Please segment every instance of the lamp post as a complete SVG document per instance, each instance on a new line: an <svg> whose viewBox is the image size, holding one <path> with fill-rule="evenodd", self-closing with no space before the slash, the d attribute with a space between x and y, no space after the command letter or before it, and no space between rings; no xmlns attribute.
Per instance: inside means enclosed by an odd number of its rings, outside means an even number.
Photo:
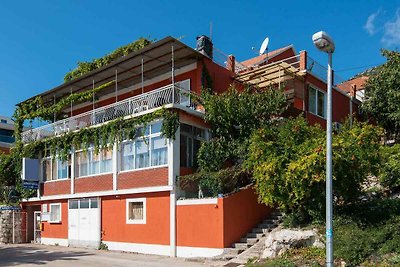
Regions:
<svg viewBox="0 0 400 267"><path fill-rule="evenodd" d="M326 137L327 146L326 165L326 266L333 267L333 224L332 220L333 214L332 186L332 55L335 49L335 46L332 38L324 31L316 32L312 37L313 43L320 51L328 53L327 87L327 114Z"/></svg>

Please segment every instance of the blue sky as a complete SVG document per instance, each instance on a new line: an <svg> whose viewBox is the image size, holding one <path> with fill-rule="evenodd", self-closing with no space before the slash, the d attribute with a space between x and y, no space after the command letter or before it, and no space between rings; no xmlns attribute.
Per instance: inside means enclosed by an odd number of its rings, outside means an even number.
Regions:
<svg viewBox="0 0 400 267"><path fill-rule="evenodd" d="M342 0L330 1L201 1L102 1L77 0L61 1L3 1L0 6L0 49L1 53L0 72L0 114L9 116L13 114L15 104L43 91L50 89L62 83L64 74L75 67L77 61L90 60L103 55L142 36L160 39L166 36L183 37L182 42L194 47L196 35L209 34L211 21L213 26L212 34L214 45L227 54L234 54L239 61L255 56L250 47L258 48L265 37L270 36L270 51L289 44L294 44L297 51L308 50L309 55L325 65L327 56L314 49L311 39L313 33L320 30L325 30L334 38L336 45L333 65L337 75L347 78L371 66L385 62L380 55L380 48L395 49L400 46L400 0L370 1L346 1Z"/></svg>

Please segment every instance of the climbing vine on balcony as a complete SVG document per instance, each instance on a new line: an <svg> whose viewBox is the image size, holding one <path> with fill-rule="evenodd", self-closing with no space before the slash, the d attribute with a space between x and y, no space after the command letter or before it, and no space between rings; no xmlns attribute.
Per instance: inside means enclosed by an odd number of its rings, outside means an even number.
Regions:
<svg viewBox="0 0 400 267"><path fill-rule="evenodd" d="M151 122L158 119L163 119L161 131L162 135L170 139L174 139L176 130L179 126L179 117L177 112L162 108L151 113L128 119L119 118L99 126L84 128L78 131L64 133L63 135L28 143L24 148L24 151L35 152L37 155L41 151L43 156L56 155L62 160L66 160L70 152L73 148L86 151L90 146L94 147L95 153L99 153L101 149L111 149L114 144L126 139L132 139L139 135L143 135L143 131L147 126Z"/></svg>
<svg viewBox="0 0 400 267"><path fill-rule="evenodd" d="M137 40L127 45L118 48L112 52L100 58L95 59L89 62L78 62L76 68L66 74L63 81L67 82L79 77L89 72L99 68L108 64L115 60L132 52L137 51L152 43L152 40L142 37Z"/></svg>
<svg viewBox="0 0 400 267"><path fill-rule="evenodd" d="M26 120L33 120L39 118L43 120L51 121L54 115L62 111L68 105L72 102L76 103L80 103L91 100L94 94L111 85L115 81L111 81L91 90L80 93L75 93L58 100L58 102L49 106L45 106L40 96L34 99L23 103L18 106L14 114L16 143L14 151L22 156L32 155L37 157L40 152L45 156L49 154L56 155L66 160L72 148L85 150L93 144L96 154L103 148L110 148L117 142L126 139L132 139L139 134L144 134L137 129L144 128L153 121L159 119L163 119L161 132L163 136L169 139L174 139L176 130L179 126L179 116L177 112L163 108L144 115L127 119L119 118L105 123L100 126L96 126L82 129L78 131L67 132L59 136L51 137L41 140L30 142L24 146L22 142L22 134L23 125Z"/></svg>

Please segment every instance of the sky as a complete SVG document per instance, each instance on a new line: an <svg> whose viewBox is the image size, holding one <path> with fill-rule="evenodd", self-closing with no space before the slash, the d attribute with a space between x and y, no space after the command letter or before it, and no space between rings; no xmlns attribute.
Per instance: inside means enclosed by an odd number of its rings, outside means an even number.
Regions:
<svg viewBox="0 0 400 267"><path fill-rule="evenodd" d="M130 1L83 0L21 1L2 1L0 5L0 115L11 116L17 103L63 83L63 78L66 73L75 67L78 61L88 61L102 56L121 46L129 43L142 36L159 39L169 36L178 37L189 46L195 47L195 37L202 34L210 35L210 22L212 26L212 39L215 47L227 54L234 54L239 62L257 55L251 48L258 50L265 37L270 37L269 51L291 44L295 46L296 51L307 50L309 55L323 65L327 64L327 56L314 47L311 38L312 34L321 30L328 32L335 41L336 49L333 56L333 66L336 75L346 78L386 61L380 54L380 48L395 50L400 46L400 0L370 1L361 0L311 1L261 1L256 0L238 1L234 0L226 1L174 1L142 0Z"/></svg>

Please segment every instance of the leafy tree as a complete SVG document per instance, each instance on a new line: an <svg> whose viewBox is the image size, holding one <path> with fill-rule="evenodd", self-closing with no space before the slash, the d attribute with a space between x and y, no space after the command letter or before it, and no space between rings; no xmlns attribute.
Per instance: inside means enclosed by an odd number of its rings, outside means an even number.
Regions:
<svg viewBox="0 0 400 267"><path fill-rule="evenodd" d="M283 91L275 88L271 88L267 90L259 90L255 88L247 88L241 91L232 86L225 92L221 94L214 94L208 91L203 92L203 104L206 111L205 118L206 122L210 123L213 138L208 142L202 144L198 156L198 164L201 170L210 171L216 171L225 166L234 165L243 161L247 152L248 141L253 131L270 124L273 120L273 118L279 116L286 108L287 102Z"/></svg>
<svg viewBox="0 0 400 267"><path fill-rule="evenodd" d="M399 141L400 135L400 53L395 51L383 50L381 54L387 58L387 62L382 65L373 72L372 72L366 85L365 100L362 105L362 110L376 119L377 123L385 129L388 138L394 137L396 141Z"/></svg>
<svg viewBox="0 0 400 267"><path fill-rule="evenodd" d="M246 161L246 167L252 171L257 191L262 202L271 206L277 205L285 211L289 212L298 211L310 216L314 211L319 216L325 205L325 162L326 153L325 132L319 127L310 125L301 117L294 119L285 119L278 124L263 128L253 134L250 141L249 155ZM381 131L376 127L367 124L355 122L351 128L347 123L340 133L333 135L333 176L334 194L337 202L347 203L356 200L361 191L360 186L369 173L375 173L379 162L379 152Z"/></svg>

